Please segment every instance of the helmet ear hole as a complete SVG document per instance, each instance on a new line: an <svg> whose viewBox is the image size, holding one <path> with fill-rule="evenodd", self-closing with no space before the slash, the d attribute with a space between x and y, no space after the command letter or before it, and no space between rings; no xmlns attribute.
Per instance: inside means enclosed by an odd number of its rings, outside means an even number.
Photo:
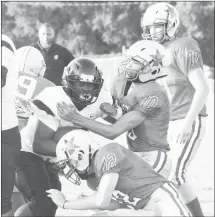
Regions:
<svg viewBox="0 0 215 217"><path fill-rule="evenodd" d="M158 70L155 70L150 73L153 75L155 75L156 74Z"/></svg>
<svg viewBox="0 0 215 217"><path fill-rule="evenodd" d="M78 154L78 159L79 161L83 159L83 156L80 154Z"/></svg>

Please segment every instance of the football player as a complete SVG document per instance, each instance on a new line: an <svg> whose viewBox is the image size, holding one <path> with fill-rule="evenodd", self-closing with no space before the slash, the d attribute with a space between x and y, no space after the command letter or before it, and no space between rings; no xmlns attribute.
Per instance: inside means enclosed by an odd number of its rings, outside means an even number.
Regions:
<svg viewBox="0 0 215 217"><path fill-rule="evenodd" d="M169 131L168 135L170 144L175 155L177 163L174 167L174 178L181 194L185 202L194 216L203 216L203 215L197 196L187 181L186 177L187 169L195 155L205 132L206 117L207 115L205 104L209 92L209 88L203 70L203 64L201 52L197 41L190 37L177 37L177 33L180 27L179 15L176 9L171 5L167 3L156 3L147 9L141 20L141 25L143 29L143 38L152 40L161 43L171 54L173 59L168 69L168 76L164 80L169 91L171 99L171 111Z"/></svg>
<svg viewBox="0 0 215 217"><path fill-rule="evenodd" d="M14 53L16 49L11 39L7 35L2 35L1 44L1 52L2 56L1 69L1 75L2 113L2 129L1 152L2 156L1 161L2 184L1 197L1 216L13 216L11 204L11 199L13 191L15 179L15 172L18 163L21 145L21 140L19 131L18 126L18 120L16 114L14 99L16 90L18 85L18 73L11 68L12 64L10 63L14 61Z"/></svg>
<svg viewBox="0 0 215 217"><path fill-rule="evenodd" d="M156 80L165 76L166 76L165 71L161 70L162 64L168 64L168 56L163 46L158 43L151 41L146 41L142 40L134 44L126 51L124 60L121 64L121 76L117 77L115 82L112 87L112 94L114 101L114 107L104 102L101 106L101 110L110 115L112 121L112 125L108 125L104 123L100 123L89 119L78 114L72 105L60 104L58 106L59 115L64 119L80 125L91 131L109 139L114 139L127 131L127 142L129 149L133 151L145 159L149 163L152 165L155 170L167 178L170 176L171 158L168 153L170 149L167 140L167 133L169 121L169 115L170 107L168 97L165 89L158 84Z"/></svg>
<svg viewBox="0 0 215 217"><path fill-rule="evenodd" d="M21 130L27 123L28 118L32 113L30 106L30 100L34 98L46 87L55 86L52 82L44 78L43 78L46 68L45 61L40 51L33 47L29 46L25 46L18 49L15 54L15 60L14 64L15 66L14 70L18 71L19 75L17 95L15 100L16 104L17 115L19 119L19 129Z"/></svg>
<svg viewBox="0 0 215 217"><path fill-rule="evenodd" d="M73 200L67 200L63 194L59 191L54 189L47 190L48 196L60 207L65 209L82 210L96 209L101 210L116 210L114 211L106 211L107 215L114 216L122 215L137 216L191 216L188 210L181 200L177 191L173 184L168 181L162 176L157 173L153 169L148 163L128 149L116 143L110 143L98 149L98 146L86 130L76 129L64 135L57 145L56 152L59 166L67 179L72 180L77 184L82 180L86 180L95 192L94 194ZM124 206L123 210L119 209Z"/></svg>
<svg viewBox="0 0 215 217"><path fill-rule="evenodd" d="M93 61L87 58L77 58L70 62L65 71L63 78L63 86L47 87L38 95L33 100L31 106L34 113L30 116L27 125L21 130L22 142L21 161L20 166L29 183L34 194L27 206L20 208L17 212L21 216L28 212L30 208L30 212L35 216L54 216L57 208L47 196L45 190L52 188L61 189L57 171L53 169L55 165L49 160L55 157L57 143L63 132L67 132L74 128L73 123L62 120L57 113L57 103L60 102L72 103L82 115L92 118L100 117L101 113L99 106L104 100L112 101L110 94L106 96L107 92L102 89L103 83L102 73ZM63 127L68 127L68 129L60 131Z"/></svg>

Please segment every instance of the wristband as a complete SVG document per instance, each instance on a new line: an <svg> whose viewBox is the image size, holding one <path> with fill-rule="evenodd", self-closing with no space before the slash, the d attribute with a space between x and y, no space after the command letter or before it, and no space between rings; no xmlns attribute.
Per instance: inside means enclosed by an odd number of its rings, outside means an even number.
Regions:
<svg viewBox="0 0 215 217"><path fill-rule="evenodd" d="M66 202L68 202L68 200L65 200L62 207L64 209L66 208L64 207Z"/></svg>

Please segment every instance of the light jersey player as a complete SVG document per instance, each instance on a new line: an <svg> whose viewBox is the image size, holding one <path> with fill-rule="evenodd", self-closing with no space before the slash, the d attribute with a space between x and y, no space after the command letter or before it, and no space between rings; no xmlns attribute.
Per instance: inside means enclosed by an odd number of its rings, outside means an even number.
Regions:
<svg viewBox="0 0 215 217"><path fill-rule="evenodd" d="M46 68L45 61L40 51L33 47L29 46L25 46L18 49L15 54L15 68L14 70L18 71L19 76L18 83L18 88L16 96L16 107L17 115L19 119L19 129L21 130L27 123L29 117L33 112L30 105L31 100L37 96L45 87L56 86L52 82L44 78L43 79L44 73Z"/></svg>
<svg viewBox="0 0 215 217"><path fill-rule="evenodd" d="M173 177L185 202L194 216L203 216L198 199L192 188L189 185L186 178L187 173L187 169L194 157L199 147L201 141L205 132L206 117L207 115L205 104L209 92L209 88L203 70L203 64L201 52L197 41L192 38L186 37L181 38L175 37L180 26L179 15L175 8L171 5L166 3L158 3L149 7L146 11L141 20L141 25L143 29L143 38L156 41L165 46L167 50L171 53L172 61L167 71L169 75L164 80L170 96L171 102L171 111L169 131L168 135L170 146L171 146L175 156L176 163L173 169Z"/></svg>
<svg viewBox="0 0 215 217"><path fill-rule="evenodd" d="M59 104L59 114L65 119L80 125L93 132L110 139L114 139L126 132L128 148L140 156L153 166L155 170L167 178L169 177L171 170L171 159L169 155L169 145L167 141L167 130L168 130L170 106L167 94L164 88L159 85L156 80L167 75L161 69L161 63L166 64L165 60L167 56L164 47L155 42L142 40L132 45L125 53L124 60L121 64L121 76L117 77L111 89L112 94L114 101L114 107L107 103L102 104L101 108L104 112L109 113L114 120L112 125L103 124L86 118L80 115L70 106L63 104ZM115 111L117 108L118 112Z"/></svg>
<svg viewBox="0 0 215 217"><path fill-rule="evenodd" d="M80 210L108 210L108 211L95 214L98 216L191 216L188 210L179 197L179 195L173 184L169 182L162 176L157 173L153 169L148 163L128 149L116 143L109 143L102 147L93 140L88 131L77 129L64 135L59 142L56 149L56 153L59 167L68 180L73 180L75 184L79 184L81 180L87 180L88 184L95 192L94 194L72 200L67 200L61 192L53 189L47 191L49 197L60 207L65 209Z"/></svg>
<svg viewBox="0 0 215 217"><path fill-rule="evenodd" d="M2 35L1 38L1 107L2 111L1 118L1 164L1 172L2 176L1 181L2 186L1 193L1 216L13 216L12 205L11 200L14 186L15 178L15 171L17 167L21 145L21 140L19 131L18 126L18 119L16 115L16 112L14 100L18 84L18 72L13 70L14 54L16 49L11 39L7 35Z"/></svg>
<svg viewBox="0 0 215 217"><path fill-rule="evenodd" d="M47 87L32 101L32 109L35 113L29 117L28 124L21 130L22 142L22 146L20 167L31 188L30 190L26 189L23 192L29 191L35 194L31 197L25 199L29 200L28 204L20 208L18 216L29 215L29 209L32 216L55 216L56 210L57 208L47 196L45 190L52 188L60 190L61 188L57 171L53 170L54 164L49 160L56 156L56 146L60 136L56 136L60 132L67 132L75 127L73 123L62 120L58 115L57 110L57 102L65 102L76 106L78 112L90 118L98 118L102 113L99 108L99 105L106 100L112 103L112 96L102 89L103 83L102 73L93 61L87 58L77 58L71 61L65 70L63 78L63 86ZM104 138L100 137L102 144L106 144L108 141ZM43 181L41 182L41 177L43 177Z"/></svg>

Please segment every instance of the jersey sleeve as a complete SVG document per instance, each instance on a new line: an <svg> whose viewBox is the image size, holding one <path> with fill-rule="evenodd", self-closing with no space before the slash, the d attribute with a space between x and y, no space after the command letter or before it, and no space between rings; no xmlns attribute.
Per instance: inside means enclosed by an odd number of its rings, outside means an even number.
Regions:
<svg viewBox="0 0 215 217"><path fill-rule="evenodd" d="M34 98L47 87L52 87L56 86L54 83L45 78L38 78L37 85L32 97L33 98Z"/></svg>
<svg viewBox="0 0 215 217"><path fill-rule="evenodd" d="M118 148L115 143L114 143L104 146L100 149L102 153L99 153L99 157L97 159L98 164L97 170L101 177L105 174L114 173L119 173L122 169L123 160L125 159L125 156L123 152ZM114 147L115 145L116 147Z"/></svg>
<svg viewBox="0 0 215 217"><path fill-rule="evenodd" d="M115 77L112 81L112 83L110 89L111 96L115 99L117 99L124 95L123 93L126 83L126 81L124 77L122 76L118 76L120 77Z"/></svg>
<svg viewBox="0 0 215 217"><path fill-rule="evenodd" d="M28 118L31 113L29 100L33 99L34 98L47 87L49 87L56 86L52 82L44 78L30 76L26 74L22 73L20 73L19 78L19 83L17 92L16 97L16 102L15 100L16 105L17 115L20 117Z"/></svg>
<svg viewBox="0 0 215 217"><path fill-rule="evenodd" d="M146 116L149 117L155 117L159 115L164 105L165 101L162 97L155 93L153 94L147 94L143 96L142 96L138 99L134 108L134 110L141 112Z"/></svg>
<svg viewBox="0 0 215 217"><path fill-rule="evenodd" d="M55 105L55 100L51 99L50 100L50 96L54 95L54 93L52 94L49 93L53 90L51 90L48 88L44 88L44 90L43 90L35 97L33 101L37 103L33 103L38 106L39 105L41 105L41 108L42 110L46 111L43 109L42 108L47 108L45 109L49 110L50 114L52 114L54 116L55 111L54 113L53 109Z"/></svg>
<svg viewBox="0 0 215 217"><path fill-rule="evenodd" d="M185 38L181 43L176 45L175 48L176 62L178 66L182 73L188 76L190 72L198 68L204 69L203 68L203 63L201 51L197 42L197 41L191 38Z"/></svg>
<svg viewBox="0 0 215 217"><path fill-rule="evenodd" d="M59 120L55 117L55 113L52 108L51 103L50 105L46 103L51 101L49 97L49 88L46 88L42 91L34 98L32 107L35 115L37 116L39 120L45 124L50 128L56 132L60 124Z"/></svg>

